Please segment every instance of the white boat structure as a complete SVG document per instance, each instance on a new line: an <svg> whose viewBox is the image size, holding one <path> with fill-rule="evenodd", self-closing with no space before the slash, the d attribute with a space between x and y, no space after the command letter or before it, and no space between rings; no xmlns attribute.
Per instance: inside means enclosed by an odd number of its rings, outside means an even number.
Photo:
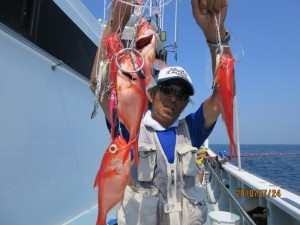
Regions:
<svg viewBox="0 0 300 225"><path fill-rule="evenodd" d="M89 88L89 78L101 33L101 27L97 21L79 0L11 0L0 2L0 100L1 104L0 113L0 224L7 225L30 224L30 225L79 224L89 225L95 224L97 213L97 190L93 190L93 183L103 153L109 143L109 135L107 131L103 113L99 109L99 115L92 121L90 117L93 107L94 97ZM209 210L214 211L224 211L233 213L239 216L239 224L296 225L300 224L300 196L236 167L230 163L217 161L212 150L206 145L209 155L205 162L206 174L203 185L207 187ZM161 43L159 51L161 51L161 57L165 57L166 50ZM207 224L213 222L208 218ZM176 41L173 47L176 52Z"/></svg>
<svg viewBox="0 0 300 225"><path fill-rule="evenodd" d="M97 21L80 1L76 0L67 1L63 0L11 0L0 2L0 99L1 103L0 112L0 225L17 225L21 224L40 225L62 224L84 211L96 205L97 201L97 190L93 188L93 184L103 152L109 144L109 135L102 112L92 121L90 117L92 111L94 98L89 86L89 78L99 40L101 28Z"/></svg>
<svg viewBox="0 0 300 225"><path fill-rule="evenodd" d="M289 224L293 225L300 224L300 196L253 174L241 169L225 160L224 162L221 156L217 156L206 143L205 149L206 148L209 156L206 158L205 165L206 172L203 184L207 188L208 198L208 204L210 208L210 211L224 211L234 213L240 217L240 224L249 224L282 225Z"/></svg>

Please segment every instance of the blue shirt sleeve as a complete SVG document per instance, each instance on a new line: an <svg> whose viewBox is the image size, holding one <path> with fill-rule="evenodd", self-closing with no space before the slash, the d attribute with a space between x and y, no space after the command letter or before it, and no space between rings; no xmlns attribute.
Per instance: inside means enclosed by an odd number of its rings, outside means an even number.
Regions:
<svg viewBox="0 0 300 225"><path fill-rule="evenodd" d="M185 119L189 130L191 141L193 146L197 148L200 148L204 141L205 141L212 131L215 125L215 122L208 131L205 131L204 128L204 122L203 107L203 103L202 103L198 110L195 112L188 115Z"/></svg>

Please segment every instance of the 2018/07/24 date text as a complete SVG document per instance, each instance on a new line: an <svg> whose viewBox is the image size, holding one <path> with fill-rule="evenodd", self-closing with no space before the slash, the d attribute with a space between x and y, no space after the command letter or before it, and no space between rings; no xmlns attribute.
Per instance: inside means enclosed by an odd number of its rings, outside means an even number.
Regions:
<svg viewBox="0 0 300 225"><path fill-rule="evenodd" d="M281 190L279 189L259 189L255 190L251 189L237 189L235 192L236 198L249 198L266 197L270 197L272 198L281 197Z"/></svg>

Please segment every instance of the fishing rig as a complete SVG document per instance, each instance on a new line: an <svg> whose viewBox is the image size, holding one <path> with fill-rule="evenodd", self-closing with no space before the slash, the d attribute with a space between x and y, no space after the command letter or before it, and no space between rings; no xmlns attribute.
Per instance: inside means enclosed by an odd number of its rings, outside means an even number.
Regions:
<svg viewBox="0 0 300 225"><path fill-rule="evenodd" d="M148 0L144 1L140 0L134 0L130 2L123 0L116 0L125 4L132 5L134 9L129 20L126 25L121 38L127 44L127 48L133 45L134 36L136 32L137 23L138 19L142 16L150 23L159 38L158 39L156 49L156 58L160 59L166 62L167 60L168 52L174 53L174 58L177 59L178 39L178 21L180 0ZM172 43L166 44L167 40L167 33L165 29L165 7L173 6L174 10L174 38L170 42ZM103 0L103 19L98 19L103 31L106 26L107 22L107 11L110 11L111 4L107 4L107 0Z"/></svg>
<svg viewBox="0 0 300 225"><path fill-rule="evenodd" d="M167 61L168 53L170 52L174 54L174 57L177 61L178 37L177 39L178 27L178 22L179 6L180 0L145 0L147 1L139 0L115 0L119 3L123 3L123 6L131 5L132 9L130 17L121 35L122 42L125 48L121 52L117 54L117 62L118 68L127 73L126 69L122 68L122 65L118 63L118 58L122 57L126 52L130 52L133 62L136 62L136 58L138 57L142 59L142 63L138 64L134 63L135 71L129 71L138 73L140 77L143 77L141 70L144 64L144 58L138 51L134 50L137 31L140 24L141 18L143 18L149 22L155 32L157 39L155 51L155 58L165 62ZM110 85L103 75L105 74L108 68L108 61L101 61L99 51L97 56L96 79L96 85L95 94L94 109L90 117L93 118L97 115L99 104L98 100L102 101L104 93L110 89ZM174 6L174 38L170 44L166 44L167 40L167 33L164 28L165 20L165 6ZM103 0L103 19L97 19L102 29L101 36L102 36L107 25L109 23L107 15L112 9L112 1L107 5L107 0ZM154 65L153 72L153 76L155 77L160 69Z"/></svg>
<svg viewBox="0 0 300 225"><path fill-rule="evenodd" d="M144 58L138 51L134 50L137 31L140 24L141 18L143 18L149 22L155 32L157 39L155 51L155 58L159 59L165 62L167 61L168 53L173 53L175 60L177 60L178 38L178 25L179 18L180 0L115 0L116 2L123 3L123 6L130 5L132 9L130 17L121 35L121 39L125 48L120 52L116 54L117 58L116 59L118 68L126 73L136 73L142 78L141 69L144 64ZM93 118L96 114L98 107L98 101L100 93L100 88L102 87L102 95L111 86L102 80L99 71L105 69L105 63L98 60L96 73L97 77L97 85L95 93L96 99L95 98L94 110L91 117ZM167 40L167 33L165 30L165 14L167 6L174 9L174 17L172 21L174 21L174 37L170 44L166 44ZM134 67L134 71L127 71L118 62L118 58L123 56L125 52L130 52L130 53ZM112 10L112 3L107 4L107 0L103 0L103 20L99 19L99 22L103 30L102 34L105 28L108 23L107 12ZM238 114L236 97L235 95L234 100L235 119L237 146L238 155L240 155L240 147L238 121ZM223 47L221 43L221 38L218 26L216 26L219 44L218 49L222 55L223 52ZM153 78L158 74L159 68L153 66ZM135 63L137 57L142 58L142 64ZM239 158L238 161L239 169L241 169L241 161ZM216 25L218 25L218 20L215 14L215 18ZM168 22L168 29L170 25ZM105 88L103 88L104 84Z"/></svg>

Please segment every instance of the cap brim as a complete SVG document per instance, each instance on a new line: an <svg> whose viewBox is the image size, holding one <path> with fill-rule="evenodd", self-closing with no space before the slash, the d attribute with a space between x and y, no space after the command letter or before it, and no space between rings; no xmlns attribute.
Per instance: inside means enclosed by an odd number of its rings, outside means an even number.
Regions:
<svg viewBox="0 0 300 225"><path fill-rule="evenodd" d="M189 82L185 79L179 77L173 78L175 77L171 77L169 78L164 78L157 81L157 84L167 83L169 81L176 80L180 81L179 84L185 87L183 88L186 89L191 97L192 96L194 95L194 89L191 83Z"/></svg>

